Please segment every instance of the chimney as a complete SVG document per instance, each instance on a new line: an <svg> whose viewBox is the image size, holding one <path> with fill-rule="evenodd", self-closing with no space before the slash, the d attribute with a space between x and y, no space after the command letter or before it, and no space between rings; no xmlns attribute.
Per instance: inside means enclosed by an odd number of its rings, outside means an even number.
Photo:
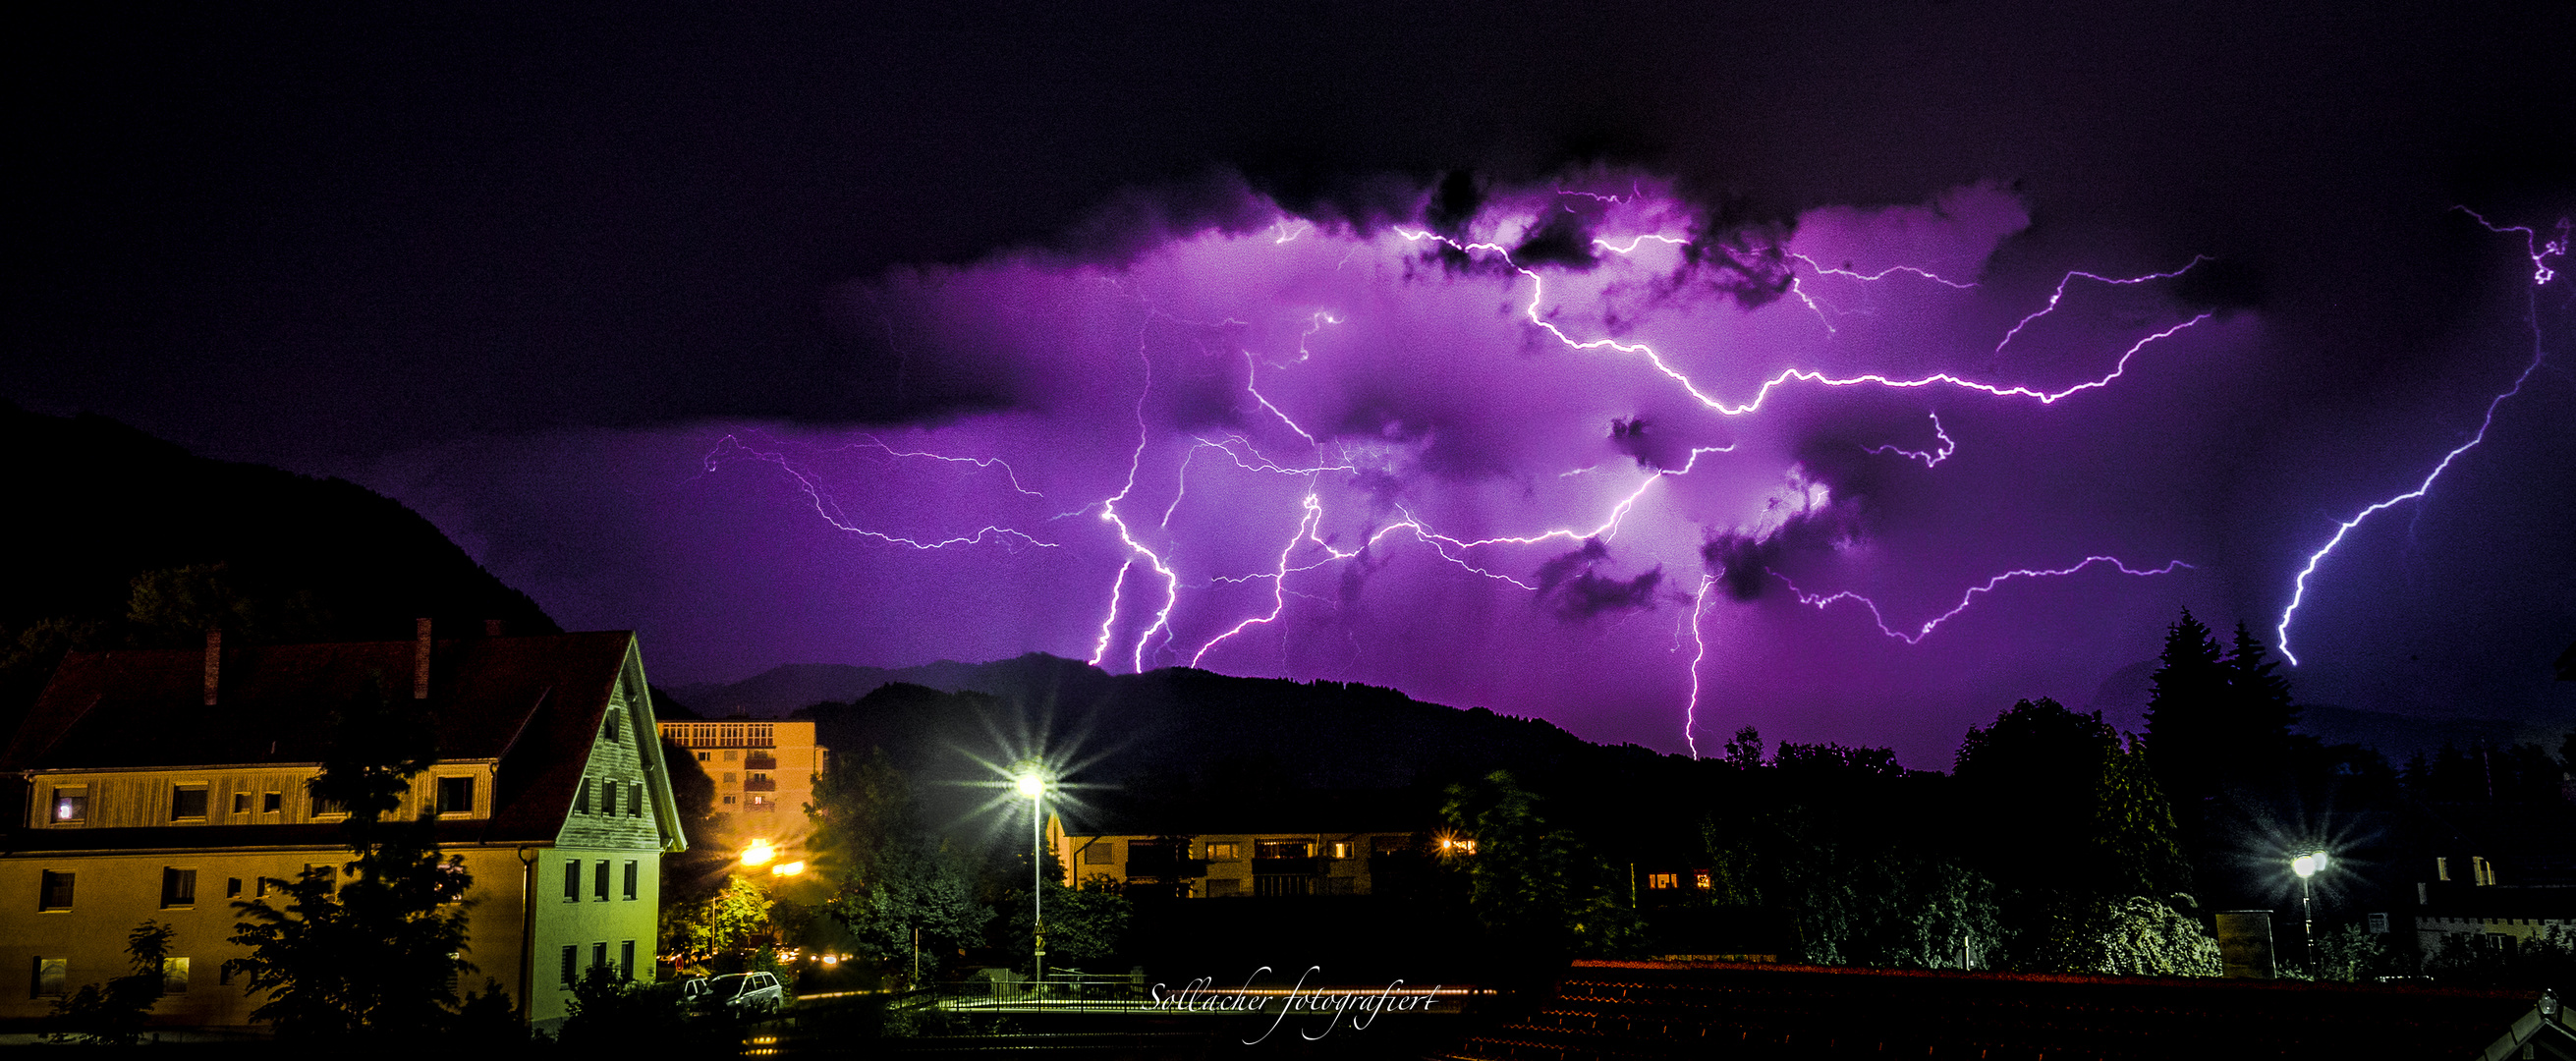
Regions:
<svg viewBox="0 0 2576 1061"><path fill-rule="evenodd" d="M204 705L211 706L217 705L221 657L221 631L219 627L211 627L206 630L203 669Z"/></svg>
<svg viewBox="0 0 2576 1061"><path fill-rule="evenodd" d="M503 619L485 619L484 624L484 632L486 637L504 637L506 625Z"/></svg>
<svg viewBox="0 0 2576 1061"><path fill-rule="evenodd" d="M425 699L429 696L430 673L430 662L432 646L432 619L424 617L416 619L415 631L414 686L413 694L415 699Z"/></svg>

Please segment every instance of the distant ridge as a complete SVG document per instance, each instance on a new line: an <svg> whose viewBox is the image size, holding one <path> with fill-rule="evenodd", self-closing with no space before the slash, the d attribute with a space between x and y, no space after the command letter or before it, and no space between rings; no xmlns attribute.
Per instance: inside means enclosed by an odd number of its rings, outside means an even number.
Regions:
<svg viewBox="0 0 2576 1061"><path fill-rule="evenodd" d="M843 664L785 664L737 682L668 684L661 690L705 717L720 718L738 714L758 718L778 718L817 703L854 701L883 686L899 682L923 686L947 692L972 691L993 692L983 674L988 664L971 664L943 660L919 666L893 669Z"/></svg>

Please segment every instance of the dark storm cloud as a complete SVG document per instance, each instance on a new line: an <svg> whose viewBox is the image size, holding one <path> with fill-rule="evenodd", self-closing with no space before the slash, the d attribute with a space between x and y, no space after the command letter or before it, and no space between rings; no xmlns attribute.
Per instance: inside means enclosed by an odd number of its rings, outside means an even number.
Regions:
<svg viewBox="0 0 2576 1061"><path fill-rule="evenodd" d="M1600 538L1588 539L1581 547L1544 562L1535 573L1540 589L1538 600L1563 620L1576 623L1608 613L1648 609L1657 605L1657 590L1662 584L1662 569L1658 567L1626 579L1602 575L1593 569L1609 560L1609 552Z"/></svg>

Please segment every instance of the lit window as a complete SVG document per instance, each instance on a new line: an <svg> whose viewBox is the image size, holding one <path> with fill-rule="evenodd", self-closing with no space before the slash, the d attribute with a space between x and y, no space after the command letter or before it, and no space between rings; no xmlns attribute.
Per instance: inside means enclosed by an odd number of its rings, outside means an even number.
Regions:
<svg viewBox="0 0 2576 1061"><path fill-rule="evenodd" d="M1211 842L1207 846L1209 860L1231 860L1240 858L1240 844L1233 842Z"/></svg>
<svg viewBox="0 0 2576 1061"><path fill-rule="evenodd" d="M59 997L66 994L68 975L68 957L35 957L31 994L35 997Z"/></svg>
<svg viewBox="0 0 2576 1061"><path fill-rule="evenodd" d="M72 908L76 875L71 872L42 871L39 904L39 910L66 910Z"/></svg>
<svg viewBox="0 0 2576 1061"><path fill-rule="evenodd" d="M443 815L470 815L474 809L475 780L472 776L438 777L436 812Z"/></svg>
<svg viewBox="0 0 2576 1061"><path fill-rule="evenodd" d="M165 867L162 887L161 904L164 908L193 906L197 870Z"/></svg>
<svg viewBox="0 0 2576 1061"><path fill-rule="evenodd" d="M1255 859L1301 859L1310 857L1313 849L1311 841L1302 840L1265 840L1255 842Z"/></svg>
<svg viewBox="0 0 2576 1061"><path fill-rule="evenodd" d="M1694 886L1696 890L1705 891L1713 891L1713 871L1705 869L1693 870Z"/></svg>
<svg viewBox="0 0 2576 1061"><path fill-rule="evenodd" d="M187 991L190 972L190 957L171 957L162 959L163 988L166 993L183 993Z"/></svg>
<svg viewBox="0 0 2576 1061"><path fill-rule="evenodd" d="M1329 846L1329 857L1336 859L1347 859L1353 857L1354 844L1349 841L1334 841Z"/></svg>
<svg viewBox="0 0 2576 1061"><path fill-rule="evenodd" d="M58 788L54 789L53 822L75 824L85 822L88 799L86 786Z"/></svg>
<svg viewBox="0 0 2576 1061"><path fill-rule="evenodd" d="M1676 890L1679 886L1679 875L1675 873L1651 873L1646 875L1646 887L1650 890Z"/></svg>
<svg viewBox="0 0 2576 1061"><path fill-rule="evenodd" d="M208 814L208 788L204 784L193 785L182 785L174 787L171 805L171 819L176 820L203 820Z"/></svg>

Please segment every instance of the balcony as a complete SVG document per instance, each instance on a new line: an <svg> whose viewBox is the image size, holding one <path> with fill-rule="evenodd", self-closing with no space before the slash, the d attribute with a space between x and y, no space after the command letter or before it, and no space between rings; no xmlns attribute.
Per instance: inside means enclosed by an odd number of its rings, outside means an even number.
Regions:
<svg viewBox="0 0 2576 1061"><path fill-rule="evenodd" d="M1252 860L1252 870L1256 877L1267 876L1312 876L1322 869L1321 860L1310 856L1286 857L1256 857Z"/></svg>
<svg viewBox="0 0 2576 1061"><path fill-rule="evenodd" d="M745 769L753 771L772 771L778 769L778 763L774 756L765 752L753 752L746 755L743 764Z"/></svg>
<svg viewBox="0 0 2576 1061"><path fill-rule="evenodd" d="M746 780L743 784L743 790L753 792L775 792L779 786L775 779L756 777Z"/></svg>

